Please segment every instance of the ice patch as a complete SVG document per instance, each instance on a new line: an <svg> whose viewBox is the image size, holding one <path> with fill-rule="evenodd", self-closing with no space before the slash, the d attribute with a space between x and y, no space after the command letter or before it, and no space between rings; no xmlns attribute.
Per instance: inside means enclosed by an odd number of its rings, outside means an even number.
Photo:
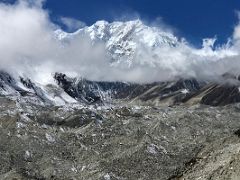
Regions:
<svg viewBox="0 0 240 180"><path fill-rule="evenodd" d="M56 141L54 137L47 133L46 132L45 136L48 142L53 143Z"/></svg>
<svg viewBox="0 0 240 180"><path fill-rule="evenodd" d="M25 128L26 126L26 125L20 122L18 122L17 121L16 126L18 129L21 128Z"/></svg>
<svg viewBox="0 0 240 180"><path fill-rule="evenodd" d="M189 92L189 90L187 89L183 89L181 92L181 93L186 94L190 93Z"/></svg>
<svg viewBox="0 0 240 180"><path fill-rule="evenodd" d="M25 151L24 157L25 159L26 160L30 158L31 158L32 155L31 155L30 151L26 150L28 151Z"/></svg>
<svg viewBox="0 0 240 180"><path fill-rule="evenodd" d="M111 180L111 178L109 174L105 174L107 175L104 175L104 180Z"/></svg>
<svg viewBox="0 0 240 180"><path fill-rule="evenodd" d="M147 152L151 154L156 155L158 153L158 149L156 145L154 144L150 144L147 148Z"/></svg>

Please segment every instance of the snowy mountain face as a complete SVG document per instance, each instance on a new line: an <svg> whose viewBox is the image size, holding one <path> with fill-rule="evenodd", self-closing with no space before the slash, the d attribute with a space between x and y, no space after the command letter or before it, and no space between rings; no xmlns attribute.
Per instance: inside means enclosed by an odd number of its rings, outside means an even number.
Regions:
<svg viewBox="0 0 240 180"><path fill-rule="evenodd" d="M112 58L112 62L117 64L121 62L126 63L130 66L133 62L132 63L133 59L137 52L140 47L146 49L153 50L162 46L166 47L174 47L179 44L178 39L172 34L165 31L161 31L160 29L155 27L151 27L144 25L142 21L138 20L134 20L136 21L118 22L109 23L105 21L99 21L91 26L82 28L77 31L73 33L67 33L60 30L55 30L55 35L58 39L62 41L74 38L78 36L86 35L89 36L93 43L100 42L104 43L107 51Z"/></svg>
<svg viewBox="0 0 240 180"><path fill-rule="evenodd" d="M5 72L0 72L0 96L3 97L7 97L20 103L28 103L38 105L44 105L42 106L49 105L64 105L68 103L76 103L77 101L69 95L61 88L54 84L51 84L44 86L38 83L34 82L33 83L31 79L21 77L17 78L15 78L9 74Z"/></svg>

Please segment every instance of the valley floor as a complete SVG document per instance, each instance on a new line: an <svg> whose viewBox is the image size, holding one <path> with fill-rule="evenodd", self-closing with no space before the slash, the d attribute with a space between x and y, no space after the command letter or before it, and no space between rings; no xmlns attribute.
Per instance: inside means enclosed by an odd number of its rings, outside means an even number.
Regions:
<svg viewBox="0 0 240 180"><path fill-rule="evenodd" d="M5 98L1 98L0 127L0 179L5 180L20 179L24 180L31 179L101 179L105 180L116 179L158 179L162 180L187 179L240 179L240 138L237 130L240 129L240 108L239 104L222 107L212 107L200 105L189 107L180 106L164 108L158 107L129 105L97 108L93 107L68 106L60 107L43 107L24 104L18 104Z"/></svg>

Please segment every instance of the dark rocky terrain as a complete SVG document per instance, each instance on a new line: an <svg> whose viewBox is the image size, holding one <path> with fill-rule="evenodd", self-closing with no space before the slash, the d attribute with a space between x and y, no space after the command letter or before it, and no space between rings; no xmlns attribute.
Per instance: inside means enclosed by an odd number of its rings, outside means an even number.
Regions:
<svg viewBox="0 0 240 180"><path fill-rule="evenodd" d="M162 180L187 179L239 179L240 173L239 169L240 141L240 120L239 92L237 84L233 85L200 82L194 79L186 80L178 80L174 82L155 83L142 85L138 84L103 82L95 82L82 79L69 78L63 74L55 74L56 85L49 85L47 90L27 78L19 78L22 85L8 74L3 73L0 77L1 82L0 113L0 179L7 180L18 179L22 180L35 179L101 179L105 180L114 179L158 179ZM63 105L54 105L49 97L52 92L58 97L62 97L61 93L66 93L77 101L74 103L67 103Z"/></svg>

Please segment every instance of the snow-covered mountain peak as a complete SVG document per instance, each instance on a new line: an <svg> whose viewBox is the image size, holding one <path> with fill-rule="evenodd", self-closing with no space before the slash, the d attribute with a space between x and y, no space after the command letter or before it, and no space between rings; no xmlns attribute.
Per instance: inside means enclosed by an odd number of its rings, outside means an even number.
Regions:
<svg viewBox="0 0 240 180"><path fill-rule="evenodd" d="M94 24L91 26L100 27L104 27L110 24L108 23L110 22L108 22L104 20L100 20L98 21Z"/></svg>
<svg viewBox="0 0 240 180"><path fill-rule="evenodd" d="M94 24L90 26L87 26L73 33L67 33L61 30L55 31L55 36L60 40L73 39L78 36L82 36L84 35L89 36L93 44L97 42L104 42L107 53L111 56L112 62L126 62L131 66L135 53L137 52L138 48L142 48L152 50L162 47L176 47L179 43L178 39L171 33L162 30L162 29L145 25L141 20L137 19L138 20L127 21L125 22L117 21L110 23L104 20L98 21Z"/></svg>
<svg viewBox="0 0 240 180"><path fill-rule="evenodd" d="M137 20L123 22L119 21L117 21L110 23L106 21L102 20L103 21L98 21L94 24L92 26L86 27L84 29L85 33L89 34L92 40L103 40L107 41L111 39L116 39L124 41L130 40L132 41L136 41L137 39L135 38L140 38L141 42L144 43L149 44L149 46L164 44L172 45L177 44L177 38L172 34L168 32L164 31L159 28L155 27L151 27L144 24L141 20L137 19ZM154 41L159 43L149 43L149 41L153 42ZM81 33L81 30L77 31Z"/></svg>
<svg viewBox="0 0 240 180"><path fill-rule="evenodd" d="M54 31L54 34L57 39L62 40L68 37L70 33L65 32L61 29L58 29Z"/></svg>

